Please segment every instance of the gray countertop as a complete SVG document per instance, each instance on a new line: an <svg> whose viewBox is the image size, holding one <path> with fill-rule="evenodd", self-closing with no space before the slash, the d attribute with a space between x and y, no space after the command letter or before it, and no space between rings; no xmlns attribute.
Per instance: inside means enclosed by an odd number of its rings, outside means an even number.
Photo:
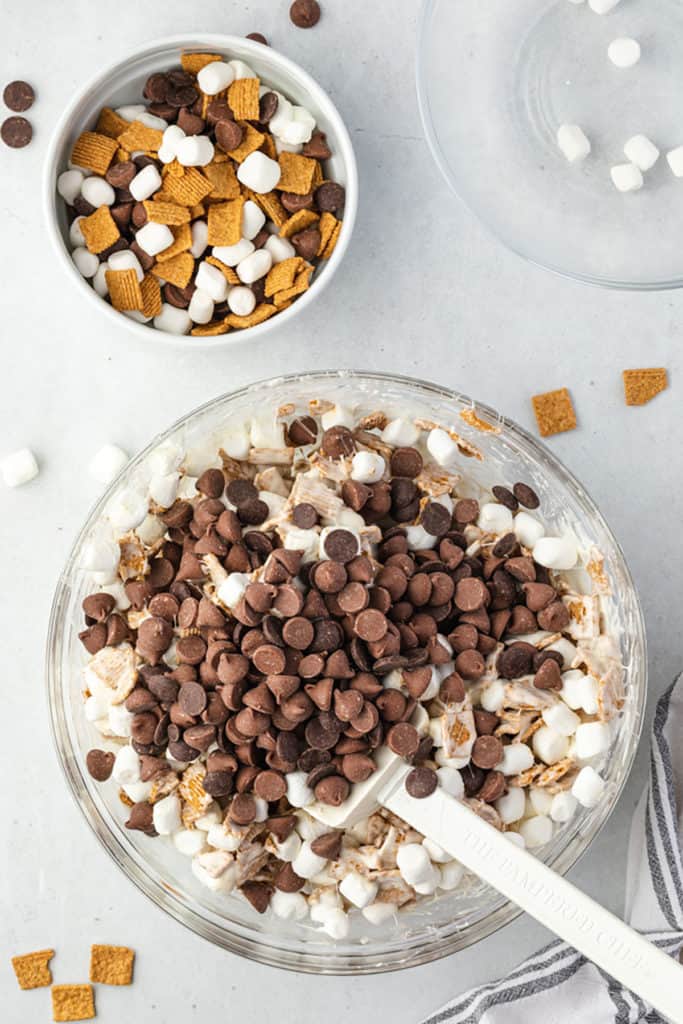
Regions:
<svg viewBox="0 0 683 1024"><path fill-rule="evenodd" d="M153 907L114 866L93 837L66 791L51 744L44 698L43 648L53 587L70 544L98 490L85 468L103 442L114 441L132 453L166 425L209 397L264 376L312 368L358 367L432 378L482 400L533 430L530 395L566 385L573 393L579 429L550 440L550 447L588 487L622 543L643 600L650 645L649 725L654 701L681 666L678 568L681 564L682 459L676 417L683 293L627 294L589 288L549 275L501 249L449 191L431 160L418 116L413 80L418 0L323 0L324 17L317 29L302 33L288 24L287 3L265 0L189 5L176 0L63 5L12 1L4 6L5 79L26 78L36 86L35 141L27 150L0 152L3 242L0 252L4 345L0 455L28 444L41 460L41 477L21 490L1 489L2 549L3 697L0 888L4 938L0 977L7 1021L49 1020L49 993L18 991L8 960L15 953L54 945L56 981L85 981L91 941L131 944L138 952L137 983L129 990L99 989L97 1018L105 1024L122 1019L173 1024L219 1016L261 1024L277 1019L301 1021L367 1019L372 1005L397 1024L410 1024L470 984L492 979L550 938L542 928L525 918L458 956L396 975L349 979L295 976L238 959L209 945ZM41 221L41 162L53 124L79 82L147 39L184 30L242 34L260 30L329 89L349 127L359 160L362 193L356 233L334 285L297 322L260 340L212 353L172 351L138 343L82 302L52 256ZM571 875L575 882L620 913L629 820L647 773L647 737L613 818ZM668 366L672 387L647 407L626 408L621 389L622 368Z"/></svg>

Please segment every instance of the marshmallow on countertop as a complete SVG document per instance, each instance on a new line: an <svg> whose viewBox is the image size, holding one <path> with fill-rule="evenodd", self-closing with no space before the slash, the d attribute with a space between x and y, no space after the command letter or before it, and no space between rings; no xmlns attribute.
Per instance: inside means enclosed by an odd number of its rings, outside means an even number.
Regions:
<svg viewBox="0 0 683 1024"><path fill-rule="evenodd" d="M272 191L277 185L281 176L281 169L279 164L258 150L247 156L245 160L241 163L237 172L237 177L241 184L259 194L265 194Z"/></svg>
<svg viewBox="0 0 683 1024"><path fill-rule="evenodd" d="M621 37L614 40L609 44L607 53L610 61L616 66L620 68L628 68L633 66L640 60L641 52L641 47L637 40L626 37Z"/></svg>
<svg viewBox="0 0 683 1024"><path fill-rule="evenodd" d="M91 477L102 484L108 484L120 473L130 459L124 450L113 444L105 444L95 455L88 464L88 471Z"/></svg>
<svg viewBox="0 0 683 1024"><path fill-rule="evenodd" d="M644 135L640 134L629 139L624 146L624 152L628 160L643 172L650 170L658 160L660 153L659 149Z"/></svg>
<svg viewBox="0 0 683 1024"><path fill-rule="evenodd" d="M420 432L412 421L401 418L396 418L388 422L381 435L382 441L387 444L398 447L413 447L419 440Z"/></svg>
<svg viewBox="0 0 683 1024"><path fill-rule="evenodd" d="M640 190L644 184L642 173L636 165L628 163L613 166L610 170L610 174L615 188L620 192L625 193Z"/></svg>
<svg viewBox="0 0 683 1024"><path fill-rule="evenodd" d="M557 131L557 144L563 154L570 163L582 162L591 153L591 143L579 125L573 124L561 124Z"/></svg>
<svg viewBox="0 0 683 1024"><path fill-rule="evenodd" d="M40 471L34 455L29 448L22 448L0 460L0 469L5 484L9 487L15 488L24 484L35 478Z"/></svg>
<svg viewBox="0 0 683 1024"><path fill-rule="evenodd" d="M666 158L672 172L676 177L683 177L683 145L668 152Z"/></svg>

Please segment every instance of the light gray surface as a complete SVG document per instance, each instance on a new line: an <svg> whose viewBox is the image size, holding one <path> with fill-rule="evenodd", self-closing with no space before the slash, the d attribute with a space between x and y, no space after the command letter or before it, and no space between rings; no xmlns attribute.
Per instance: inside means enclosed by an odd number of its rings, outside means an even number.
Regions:
<svg viewBox="0 0 683 1024"><path fill-rule="evenodd" d="M133 452L176 417L222 391L277 372L341 366L382 369L439 380L489 403L527 427L533 426L529 395L565 385L571 388L580 422L578 431L550 440L551 447L582 480L603 510L625 550L641 594L648 626L651 663L650 707L681 665L679 587L683 478L676 414L683 294L630 295L589 289L557 278L523 263L493 242L447 189L431 161L418 120L413 79L417 0L324 0L324 21L307 34L290 27L282 0L188 5L177 0L68 5L11 2L3 7L4 78L24 77L35 84L39 97L31 116L37 137L29 150L0 152L3 245L0 251L4 346L0 455L29 444L41 461L41 477L21 490L0 489L3 733L0 799L0 912L3 924L0 988L7 1022L49 1020L49 992L19 992L7 961L13 953L54 945L59 953L53 964L56 982L85 981L91 941L131 944L137 951L137 981L132 989L98 989L98 1019L105 1023L127 1019L170 1024L224 1016L257 1024L273 1021L366 1020L377 1010L396 1024L410 1024L474 982L492 979L549 938L530 920L519 921L474 949L433 965L391 976L350 979L297 977L239 960L210 946L150 905L107 858L70 800L52 749L44 703L43 646L53 586L76 530L98 491L84 469L93 452L110 440ZM360 164L362 199L355 239L333 286L294 328L218 353L202 355L139 347L83 305L45 247L39 205L41 162L51 127L77 83L143 40L185 30L244 33L260 30L329 88L350 128ZM588 892L620 912L628 825L647 771L646 740L616 814L571 877ZM620 371L627 366L668 366L673 386L648 407L628 410L622 402Z"/></svg>

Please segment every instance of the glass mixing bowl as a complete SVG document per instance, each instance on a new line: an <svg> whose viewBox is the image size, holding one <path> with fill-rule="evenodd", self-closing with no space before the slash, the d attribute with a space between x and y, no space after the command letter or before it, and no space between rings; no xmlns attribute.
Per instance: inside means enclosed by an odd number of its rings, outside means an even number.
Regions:
<svg viewBox="0 0 683 1024"><path fill-rule="evenodd" d="M683 81L680 42L683 31L683 6L679 0L652 0L645 4L622 2L605 17L594 13L587 4L556 0L423 0L418 46L417 89L424 129L434 158L452 189L503 244L528 260L572 278L606 286L635 289L663 289L683 286L683 266L676 215L681 184L668 167L664 153L681 145L680 98ZM635 134L646 134L662 152L640 192L618 193L610 179L610 166L625 163L624 143ZM557 147L556 131L563 122L580 124L594 147L588 159L571 166ZM617 68L608 60L607 47L617 37L633 37L641 42L642 58L633 68Z"/></svg>
<svg viewBox="0 0 683 1024"><path fill-rule="evenodd" d="M451 425L482 452L483 460L463 459L463 472L481 484L527 480L538 492L549 524L570 524L584 543L594 544L603 555L612 593L605 608L624 660L627 699L605 770L607 786L603 801L593 810L581 809L541 852L544 860L561 874L568 870L590 843L612 811L630 769L639 738L646 687L646 650L642 616L636 592L622 553L606 522L579 483L549 452L518 427L490 409L443 387L389 375L338 371L285 377L264 381L209 401L158 436L134 459L93 508L74 545L59 582L52 610L47 651L48 694L54 738L69 786L86 819L111 856L131 880L159 906L205 938L236 953L271 965L316 973L368 973L393 970L434 960L462 949L512 920L519 911L494 891L473 879L467 891L444 894L403 913L382 927L373 927L356 914L350 938L336 943L310 925L281 921L270 915L261 918L243 899L216 895L201 885L190 872L190 861L167 842L124 829L125 811L113 781L96 786L85 768L85 754L99 736L85 719L81 698L83 651L77 636L82 624L81 601L91 587L87 574L79 568L83 547L97 530L105 506L119 489L147 478L146 457L161 441L172 440L187 450L217 451L228 418L245 417L292 402L303 405L315 397L355 405L363 414L380 408L390 415L411 414ZM484 432L459 416L472 409L499 432Z"/></svg>

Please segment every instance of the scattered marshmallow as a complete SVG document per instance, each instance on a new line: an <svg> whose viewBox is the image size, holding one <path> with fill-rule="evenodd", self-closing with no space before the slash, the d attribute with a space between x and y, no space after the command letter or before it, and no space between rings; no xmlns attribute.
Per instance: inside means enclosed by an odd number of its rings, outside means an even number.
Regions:
<svg viewBox="0 0 683 1024"><path fill-rule="evenodd" d="M591 153L591 143L579 125L573 124L561 124L557 131L557 142L560 149L563 154L570 163L574 163L582 161Z"/></svg>
<svg viewBox="0 0 683 1024"><path fill-rule="evenodd" d="M340 941L348 936L350 929L350 922L348 914L342 909L338 907L329 907L318 904L311 909L311 918L322 925L322 930L326 932L330 937L336 941Z"/></svg>
<svg viewBox="0 0 683 1024"><path fill-rule="evenodd" d="M386 464L384 458L380 455L371 451L359 451L352 457L351 478L356 481L367 484L373 484L381 480L386 468Z"/></svg>
<svg viewBox="0 0 683 1024"><path fill-rule="evenodd" d="M188 333L192 325L191 319L187 310L177 308L167 303L163 303L161 313L154 318L154 326L158 329L177 335L183 335Z"/></svg>
<svg viewBox="0 0 683 1024"><path fill-rule="evenodd" d="M445 851L442 847L433 840L428 837L425 837L422 842L423 845L427 851L432 862L441 864L447 862L451 859L451 855Z"/></svg>
<svg viewBox="0 0 683 1024"><path fill-rule="evenodd" d="M239 59L234 59L228 62L230 68L232 69L235 81L248 78L256 78L258 77L255 71L245 62Z"/></svg>
<svg viewBox="0 0 683 1024"><path fill-rule="evenodd" d="M344 898L354 906L360 909L363 909L373 902L378 892L378 887L377 883L372 882L356 871L350 871L339 885L339 891Z"/></svg>
<svg viewBox="0 0 683 1024"><path fill-rule="evenodd" d="M416 524L405 527L406 538L410 551L428 550L435 547L437 543L437 538L427 532L421 524Z"/></svg>
<svg viewBox="0 0 683 1024"><path fill-rule="evenodd" d="M574 814L578 805L578 801L572 793L567 791L562 791L554 796L550 810L550 816L553 821L557 823L563 823L569 821Z"/></svg>
<svg viewBox="0 0 683 1024"><path fill-rule="evenodd" d="M228 283L224 274L215 266L204 261L199 266L195 276L195 284L196 288L201 290L208 294L213 301L219 303L226 300L228 292Z"/></svg>
<svg viewBox="0 0 683 1024"><path fill-rule="evenodd" d="M127 745L120 748L116 754L112 771L112 777L119 785L126 785L135 783L140 781L140 768L138 755L132 746Z"/></svg>
<svg viewBox="0 0 683 1024"><path fill-rule="evenodd" d="M562 688L560 695L569 708L576 710L582 709L588 714L596 714L598 710L598 696L599 688L597 680L593 677L579 670L571 670L562 674Z"/></svg>
<svg viewBox="0 0 683 1024"><path fill-rule="evenodd" d="M241 281L245 284L252 284L267 275L271 268L273 263L272 256L266 249L260 249L255 251L248 256L237 265L236 271Z"/></svg>
<svg viewBox="0 0 683 1024"><path fill-rule="evenodd" d="M427 437L426 445L429 452L438 464L445 468L451 467L456 463L459 452L457 445L446 431L441 428L435 428L430 431Z"/></svg>
<svg viewBox="0 0 683 1024"><path fill-rule="evenodd" d="M503 760L495 767L505 775L516 775L527 770L533 765L535 760L534 755L531 749L527 744L519 742L516 742L505 745L504 749Z"/></svg>
<svg viewBox="0 0 683 1024"><path fill-rule="evenodd" d="M164 119L146 110L138 116L137 120L147 127L162 131L163 132L168 126L168 122Z"/></svg>
<svg viewBox="0 0 683 1024"><path fill-rule="evenodd" d="M660 155L660 150L644 135L640 134L634 136L628 140L624 146L624 152L628 160L643 172L650 170L657 161Z"/></svg>
<svg viewBox="0 0 683 1024"><path fill-rule="evenodd" d="M339 404L335 404L332 408L323 413L321 420L323 430L327 430L335 426L343 426L352 429L355 427L355 419L352 411L348 408Z"/></svg>
<svg viewBox="0 0 683 1024"><path fill-rule="evenodd" d="M553 831L553 824L551 819L544 815L539 815L522 822L519 826L519 833L525 841L527 847L532 848L538 847L544 845L552 839Z"/></svg>
<svg viewBox="0 0 683 1024"><path fill-rule="evenodd" d="M606 784L604 779L598 774L592 766L584 766L579 772L575 779L571 789L571 793L583 807L590 808L595 807L601 801Z"/></svg>
<svg viewBox="0 0 683 1024"><path fill-rule="evenodd" d="M248 585L251 581L248 574L236 572L233 572L228 574L218 588L217 595L220 601L230 609L234 609L242 598Z"/></svg>
<svg viewBox="0 0 683 1024"><path fill-rule="evenodd" d="M142 104L130 105L125 105L117 108L115 112L122 118L127 121L132 122L138 119L143 114L146 112L146 107Z"/></svg>
<svg viewBox="0 0 683 1024"><path fill-rule="evenodd" d="M162 144L158 152L158 156L161 162L165 164L171 163L176 157L177 149L179 144L186 136L184 131L179 126L174 124L166 128L163 135Z"/></svg>
<svg viewBox="0 0 683 1024"><path fill-rule="evenodd" d="M213 159L215 150L212 142L206 135L187 136L178 143L176 149L176 158L182 166L207 166Z"/></svg>
<svg viewBox="0 0 683 1024"><path fill-rule="evenodd" d="M457 769L447 766L441 766L436 772L439 784L444 790L456 799L461 799L465 796L464 787L464 783L461 774Z"/></svg>
<svg viewBox="0 0 683 1024"><path fill-rule="evenodd" d="M71 255L74 263L80 274L86 279L93 278L99 268L99 258L94 254L89 252L86 248L79 247L74 249Z"/></svg>
<svg viewBox="0 0 683 1024"><path fill-rule="evenodd" d="M57 179L57 190L59 194L65 201L68 205L72 205L80 193L82 184L84 180L84 174L76 168L62 172Z"/></svg>
<svg viewBox="0 0 683 1024"><path fill-rule="evenodd" d="M464 877L465 872L461 863L455 860L448 861L448 863L441 865L440 873L441 875L439 884L441 889L448 891L456 889L461 883Z"/></svg>
<svg viewBox="0 0 683 1024"><path fill-rule="evenodd" d="M519 820L524 816L526 801L524 790L520 787L510 787L509 791L497 800L495 804L496 808L501 819L504 824L511 824Z"/></svg>
<svg viewBox="0 0 683 1024"><path fill-rule="evenodd" d="M610 747L611 737L609 726L605 723L598 721L581 724L577 729L575 735L575 751L578 759L588 759L604 752Z"/></svg>
<svg viewBox="0 0 683 1024"><path fill-rule="evenodd" d="M683 177L683 146L680 146L668 152L666 158L671 170L676 177Z"/></svg>
<svg viewBox="0 0 683 1024"><path fill-rule="evenodd" d="M520 544L530 549L544 536L545 530L541 523L534 517L525 511L520 511L514 518L513 528L516 537Z"/></svg>
<svg viewBox="0 0 683 1024"><path fill-rule="evenodd" d="M249 240L253 239L261 230L266 222L266 218L265 214L258 205L251 200L248 200L244 203L242 215L242 236Z"/></svg>
<svg viewBox="0 0 683 1024"><path fill-rule="evenodd" d="M245 160L241 163L237 172L237 178L244 185L259 194L265 194L273 190L277 185L281 176L281 169L279 164L260 151L256 151L248 155Z"/></svg>
<svg viewBox="0 0 683 1024"><path fill-rule="evenodd" d="M484 710L492 712L498 712L502 709L505 699L505 683L500 679L495 679L488 683L481 693L480 698L481 705Z"/></svg>
<svg viewBox="0 0 683 1024"><path fill-rule="evenodd" d="M270 907L277 918L288 920L300 921L306 918L309 913L309 908L305 897L300 892L290 893L283 892L276 889L271 896Z"/></svg>
<svg viewBox="0 0 683 1024"><path fill-rule="evenodd" d="M397 418L389 421L382 432L381 437L383 442L392 446L401 447L411 447L415 445L419 439L420 433L413 421L402 418Z"/></svg>
<svg viewBox="0 0 683 1024"><path fill-rule="evenodd" d="M116 200L115 189L103 178L94 175L89 177L85 178L81 187L81 194L83 198L93 206L97 208L104 205L109 206L113 205Z"/></svg>
<svg viewBox="0 0 683 1024"><path fill-rule="evenodd" d="M108 264L109 269L117 271L131 269L135 270L136 276L139 283L144 279L144 273L138 258L135 253L129 250L126 250L114 253L109 257Z"/></svg>
<svg viewBox="0 0 683 1024"><path fill-rule="evenodd" d="M162 178L155 164L149 164L142 169L132 180L129 186L129 190L131 194L136 201L141 202L148 198L160 188L162 184Z"/></svg>
<svg viewBox="0 0 683 1024"><path fill-rule="evenodd" d="M151 222L149 222L136 232L136 243L150 256L155 256L173 244L174 237L168 225Z"/></svg>
<svg viewBox="0 0 683 1024"><path fill-rule="evenodd" d="M113 444L105 444L93 457L88 465L88 471L91 477L102 484L108 484L117 476L128 462L129 458L125 451Z"/></svg>
<svg viewBox="0 0 683 1024"><path fill-rule="evenodd" d="M398 868L402 877L407 884L413 886L430 883L433 878L433 866L426 848L421 843L405 843L399 846L396 857Z"/></svg>
<svg viewBox="0 0 683 1024"><path fill-rule="evenodd" d="M595 13L602 15L609 13L621 0L588 0L589 6Z"/></svg>
<svg viewBox="0 0 683 1024"><path fill-rule="evenodd" d="M548 815L552 805L553 797L546 789L539 787L531 787L528 792L528 800L531 806L532 813L526 816L541 815Z"/></svg>
<svg viewBox="0 0 683 1024"><path fill-rule="evenodd" d="M217 246L212 248L213 256L229 267L235 267L248 256L254 252L254 245L250 240L243 238L233 246Z"/></svg>
<svg viewBox="0 0 683 1024"><path fill-rule="evenodd" d="M96 273L92 279L93 288L100 297L104 298L108 293L108 286L106 280L106 273L110 268L107 261L99 264L100 265Z"/></svg>
<svg viewBox="0 0 683 1024"><path fill-rule="evenodd" d="M292 862L292 869L300 878L309 879L320 873L325 867L327 863L327 859L315 854L309 841L305 841L302 845L296 857Z"/></svg>
<svg viewBox="0 0 683 1024"><path fill-rule="evenodd" d="M203 254L207 247L208 241L208 226L206 221L202 220L195 220L191 226L191 232L192 244L190 248L190 253L196 260Z"/></svg>
<svg viewBox="0 0 683 1024"><path fill-rule="evenodd" d="M621 37L614 40L609 44L607 53L610 61L616 66L620 68L628 68L633 66L640 60L641 52L641 47L636 39L625 37Z"/></svg>
<svg viewBox="0 0 683 1024"><path fill-rule="evenodd" d="M181 806L179 798L174 792L157 801L153 806L153 824L156 831L161 835L169 835L177 831L181 828Z"/></svg>
<svg viewBox="0 0 683 1024"><path fill-rule="evenodd" d="M617 190L624 193L636 191L642 188L643 184L643 177L639 168L632 163L628 163L613 166L610 170L611 177L614 185Z"/></svg>
<svg viewBox="0 0 683 1024"><path fill-rule="evenodd" d="M112 524L124 533L135 528L143 522L148 512L148 503L147 496L131 488L124 488L112 499L107 511Z"/></svg>
<svg viewBox="0 0 683 1024"><path fill-rule="evenodd" d="M306 781L307 775L304 771L288 772L285 777L287 785L287 801L294 807L304 807L313 802L315 798L313 791L307 786Z"/></svg>
<svg viewBox="0 0 683 1024"><path fill-rule="evenodd" d="M173 843L180 853L186 856L193 857L202 852L205 846L205 835L201 831L194 829L183 829L177 831L173 836Z"/></svg>
<svg viewBox="0 0 683 1024"><path fill-rule="evenodd" d="M480 529L487 533L504 534L512 531L513 527L513 519L511 511L505 506L501 504L491 502L482 505L477 523Z"/></svg>
<svg viewBox="0 0 683 1024"><path fill-rule="evenodd" d="M279 263L296 255L296 251L294 247L288 239L281 238L277 235L271 235L265 243L264 247L271 255L273 260L273 264Z"/></svg>
<svg viewBox="0 0 683 1024"><path fill-rule="evenodd" d="M235 79L235 72L233 68L229 63L219 61L208 64L197 73L197 83L202 92L207 95L214 96L226 89Z"/></svg>
<svg viewBox="0 0 683 1024"><path fill-rule="evenodd" d="M557 570L568 570L575 567L578 557L577 544L567 535L559 537L545 537L538 540L533 548L533 559L544 567Z"/></svg>
<svg viewBox="0 0 683 1024"><path fill-rule="evenodd" d="M208 292L198 287L196 287L192 295L188 308L188 314L193 322L199 324L206 324L210 322L213 316L214 310L214 299Z"/></svg>
<svg viewBox="0 0 683 1024"><path fill-rule="evenodd" d="M83 220L83 216L77 216L72 222L69 229L69 237L71 245L75 247L85 247L85 238L82 232L80 225Z"/></svg>
<svg viewBox="0 0 683 1024"><path fill-rule="evenodd" d="M229 289L227 299L229 308L232 313L238 316L249 316L253 311L256 305L256 298L253 291L249 288L245 286L234 286Z"/></svg>
<svg viewBox="0 0 683 1024"><path fill-rule="evenodd" d="M0 468L5 484L9 487L18 487L35 478L40 471L34 455L29 448L22 448L7 456L0 461Z"/></svg>
<svg viewBox="0 0 683 1024"><path fill-rule="evenodd" d="M546 725L542 725L533 735L532 742L533 749L537 756L547 765L552 765L563 759L567 754L569 747L569 738Z"/></svg>
<svg viewBox="0 0 683 1024"><path fill-rule="evenodd" d="M371 924L376 926L380 926L385 923L393 917L395 913L395 906L390 903L385 903L375 902L363 908L362 913L364 918Z"/></svg>
<svg viewBox="0 0 683 1024"><path fill-rule="evenodd" d="M93 539L84 546L81 558L81 567L91 572L108 573L115 571L118 567L120 556L119 546L113 541L102 539Z"/></svg>
<svg viewBox="0 0 683 1024"><path fill-rule="evenodd" d="M564 736L570 736L574 734L577 728L581 723L581 719L564 702L558 702L543 710L542 715L544 721L546 725L556 732Z"/></svg>
<svg viewBox="0 0 683 1024"><path fill-rule="evenodd" d="M222 446L226 453L232 458L240 460L246 459L249 453L251 445L248 424L243 422L239 422L230 425L222 436Z"/></svg>

